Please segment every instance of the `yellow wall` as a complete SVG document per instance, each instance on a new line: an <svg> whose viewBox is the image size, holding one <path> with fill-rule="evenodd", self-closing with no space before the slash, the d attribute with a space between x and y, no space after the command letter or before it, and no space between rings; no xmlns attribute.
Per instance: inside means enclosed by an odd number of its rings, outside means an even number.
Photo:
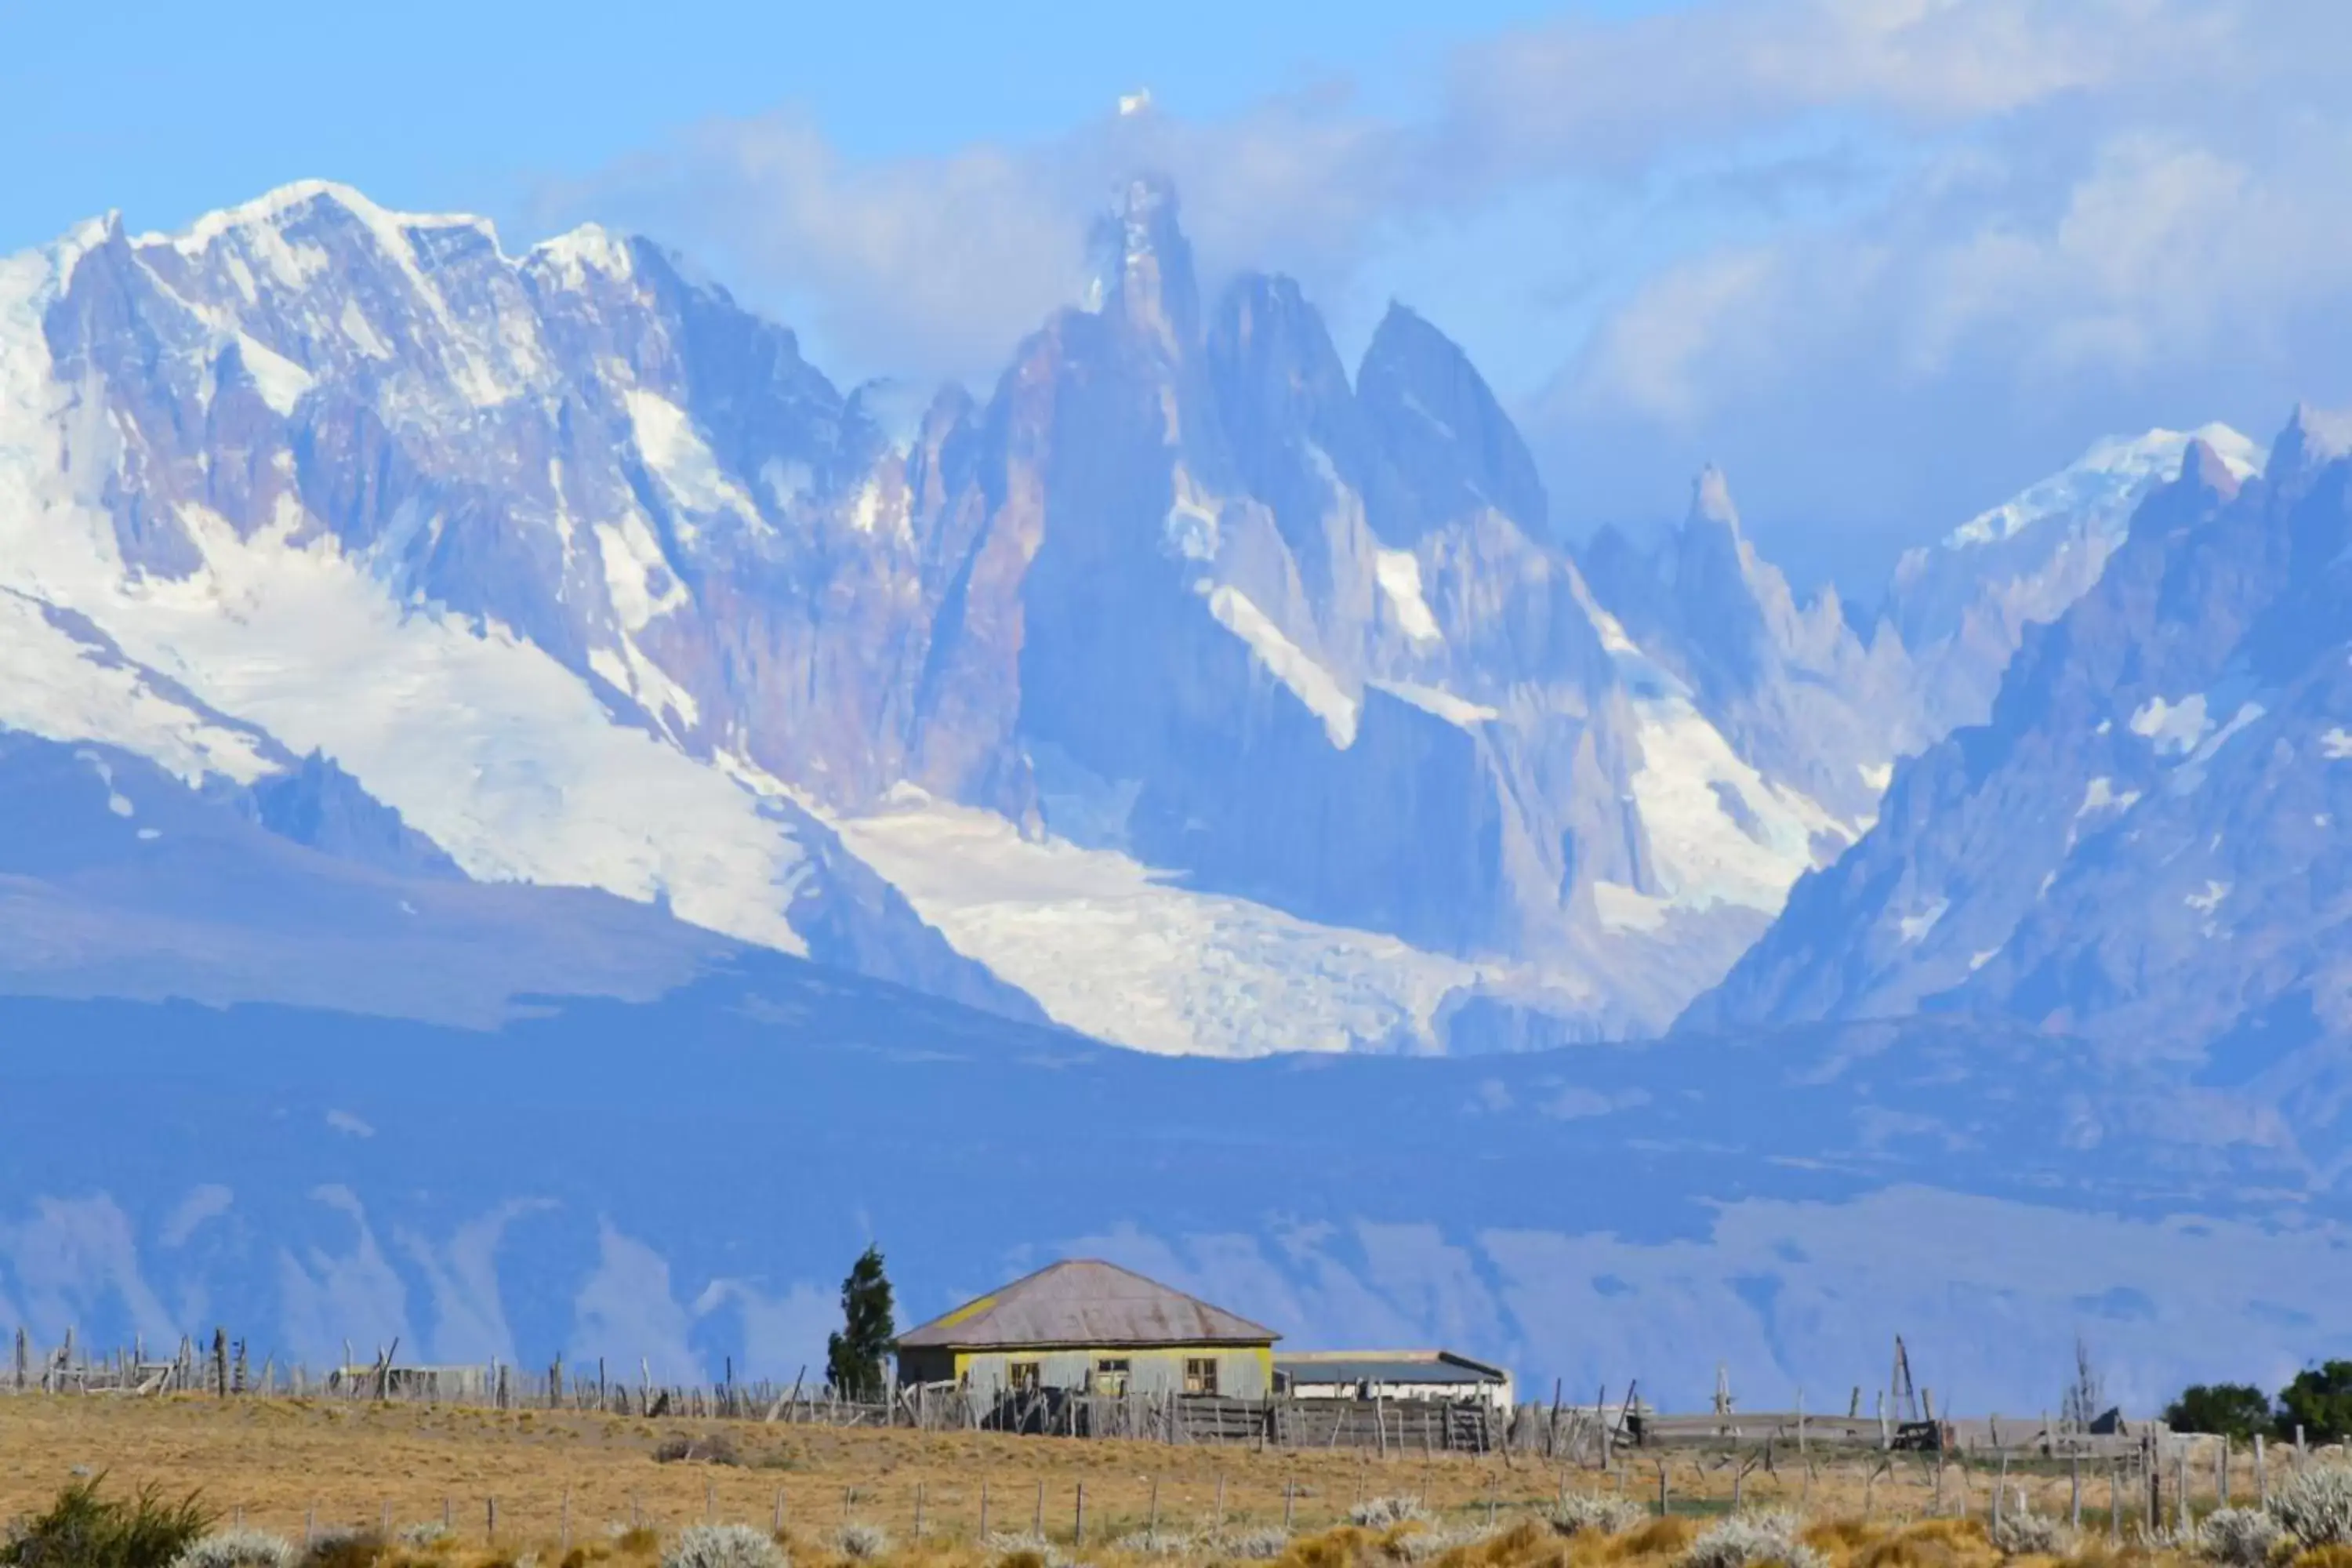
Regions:
<svg viewBox="0 0 2352 1568"><path fill-rule="evenodd" d="M1122 1359L1129 1363L1129 1391L1136 1393L1182 1392L1186 1360L1210 1358L1218 1363L1220 1394L1232 1397L1264 1398L1273 1390L1273 1347L1225 1345L1131 1347L1109 1346L958 1352L953 1358L953 1376L980 1392L990 1393L1007 1385L1011 1363L1037 1361L1046 1387L1091 1389L1093 1369L1098 1361Z"/></svg>

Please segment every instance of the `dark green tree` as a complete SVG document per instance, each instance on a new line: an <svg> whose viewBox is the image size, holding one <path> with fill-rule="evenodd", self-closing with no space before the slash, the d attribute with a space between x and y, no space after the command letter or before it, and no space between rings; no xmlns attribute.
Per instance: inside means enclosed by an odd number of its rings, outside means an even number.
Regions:
<svg viewBox="0 0 2352 1568"><path fill-rule="evenodd" d="M2279 1396L2279 1427L2286 1433L2301 1425L2309 1441L2316 1443L2339 1443L2352 1437L2352 1361L2334 1360L2299 1373Z"/></svg>
<svg viewBox="0 0 2352 1568"><path fill-rule="evenodd" d="M2247 1441L2259 1433L2270 1433L2276 1423L2270 1400L2259 1388L2249 1384L2190 1384L2162 1413L2166 1426L2177 1432L2221 1435Z"/></svg>
<svg viewBox="0 0 2352 1568"><path fill-rule="evenodd" d="M870 1245L857 1259L841 1287L844 1328L829 1337L827 1350L828 1381L836 1393L845 1398L870 1401L883 1397L887 1384L883 1362L896 1336L892 1291L878 1247Z"/></svg>

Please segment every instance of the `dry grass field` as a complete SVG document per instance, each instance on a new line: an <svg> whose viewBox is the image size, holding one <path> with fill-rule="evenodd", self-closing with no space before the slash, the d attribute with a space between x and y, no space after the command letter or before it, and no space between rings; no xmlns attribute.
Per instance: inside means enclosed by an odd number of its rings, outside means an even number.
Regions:
<svg viewBox="0 0 2352 1568"><path fill-rule="evenodd" d="M1564 1487L1655 1502L1656 1456L1637 1454L1614 1475L1550 1467L1539 1457L1391 1457L890 1431L263 1399L42 1397L0 1398L0 1517L37 1510L76 1476L103 1473L110 1491L195 1492L219 1516L302 1541L309 1527L409 1525L448 1519L455 1539L435 1555L442 1563L540 1562L651 1559L657 1540L705 1520L770 1528L780 1509L796 1563L835 1560L835 1532L845 1521L882 1526L898 1560L976 1567L992 1560L982 1539L983 1491L990 1533L1028 1534L1035 1522L1068 1551L1085 1489L1085 1561L1119 1556L1108 1544L1142 1530L1155 1510L1163 1531L1205 1534L1221 1517L1228 1531L1280 1524L1289 1500L1297 1568L1423 1560L1394 1536L1338 1528L1360 1500L1409 1493L1423 1500L1444 1531L1496 1522L1500 1532L1444 1554L1467 1568L1669 1563L1706 1522L1684 1513L1612 1537L1560 1537L1538 1521ZM1801 1508L1825 1568L1981 1568L2000 1560L1975 1522L1929 1516L1937 1494L1926 1461L1904 1457L1873 1477L1875 1462L1780 1455L1771 1471L1752 1466L1736 1483L1747 1506ZM1677 1511L1720 1512L1730 1505L1738 1467L1725 1457L1682 1455L1670 1461L1669 1491ZM1990 1478L1946 1468L1942 1510L1984 1517ZM2009 1476L2043 1514L2065 1514L2069 1479L2057 1470ZM2104 1477L2084 1490L2091 1519L2076 1560L2106 1560ZM731 1464L656 1458L679 1441L732 1446ZM2350 1555L2305 1568L2352 1568Z"/></svg>

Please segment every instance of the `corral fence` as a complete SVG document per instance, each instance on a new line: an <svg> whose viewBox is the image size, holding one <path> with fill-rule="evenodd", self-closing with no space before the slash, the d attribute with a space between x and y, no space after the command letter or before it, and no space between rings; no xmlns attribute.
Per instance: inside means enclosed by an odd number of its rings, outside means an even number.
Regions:
<svg viewBox="0 0 2352 1568"><path fill-rule="evenodd" d="M1293 1397L1253 1401L1213 1396L1034 1390L982 1396L958 1384L894 1384L880 1400L847 1400L806 1380L738 1382L731 1365L716 1384L657 1383L645 1360L628 1372L556 1360L541 1370L502 1363L431 1366L399 1361L399 1342L319 1373L268 1356L256 1367L244 1342L216 1330L208 1344L183 1338L168 1355L152 1355L143 1342L94 1354L69 1331L58 1345L40 1352L19 1328L0 1393L130 1397L183 1394L603 1413L643 1418L726 1419L783 1425L1003 1433L1250 1447L1292 1453L1335 1449L1396 1458L1448 1455L1530 1457L1549 1467L1610 1471L1619 1487L1653 1471L1659 1508L1667 1509L1675 1468L1743 1476L1857 1458L1891 1482L1915 1470L1935 1512L1944 1510L1948 1469L1963 1498L1981 1480L1998 1499L2013 1466L2072 1479L2073 1510L2079 1516L2086 1489L2104 1489L2111 1513L2126 1506L2147 1519L2161 1518L2160 1499L2202 1493L2220 1502L2259 1496L2307 1456L2299 1431L2291 1451L2271 1455L2261 1438L2241 1446L2110 1417L2084 1426L2041 1418L1892 1419L1883 1406L1875 1415L1733 1411L1667 1415L1648 1408L1629 1386L1623 1397L1572 1405L1560 1398L1507 1406L1478 1400Z"/></svg>

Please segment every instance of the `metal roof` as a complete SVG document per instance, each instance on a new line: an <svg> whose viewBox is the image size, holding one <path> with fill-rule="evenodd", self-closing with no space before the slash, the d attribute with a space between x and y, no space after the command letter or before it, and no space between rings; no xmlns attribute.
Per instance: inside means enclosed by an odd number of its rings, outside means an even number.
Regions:
<svg viewBox="0 0 2352 1568"><path fill-rule="evenodd" d="M1294 1384L1501 1384L1508 1379L1504 1370L1448 1352L1308 1352L1276 1359L1276 1372Z"/></svg>
<svg viewBox="0 0 2352 1568"><path fill-rule="evenodd" d="M1097 1260L1071 1260L1054 1264L898 1337L898 1348L988 1349L998 1348L1241 1344L1269 1345L1278 1337L1270 1330L1117 1266Z"/></svg>
<svg viewBox="0 0 2352 1568"><path fill-rule="evenodd" d="M1411 1359L1340 1359L1337 1356L1317 1356L1311 1361L1296 1361L1279 1355L1275 1361L1275 1372L1297 1384L1310 1383L1503 1383L1503 1373L1488 1366L1466 1366L1459 1361L1440 1361L1415 1356Z"/></svg>

